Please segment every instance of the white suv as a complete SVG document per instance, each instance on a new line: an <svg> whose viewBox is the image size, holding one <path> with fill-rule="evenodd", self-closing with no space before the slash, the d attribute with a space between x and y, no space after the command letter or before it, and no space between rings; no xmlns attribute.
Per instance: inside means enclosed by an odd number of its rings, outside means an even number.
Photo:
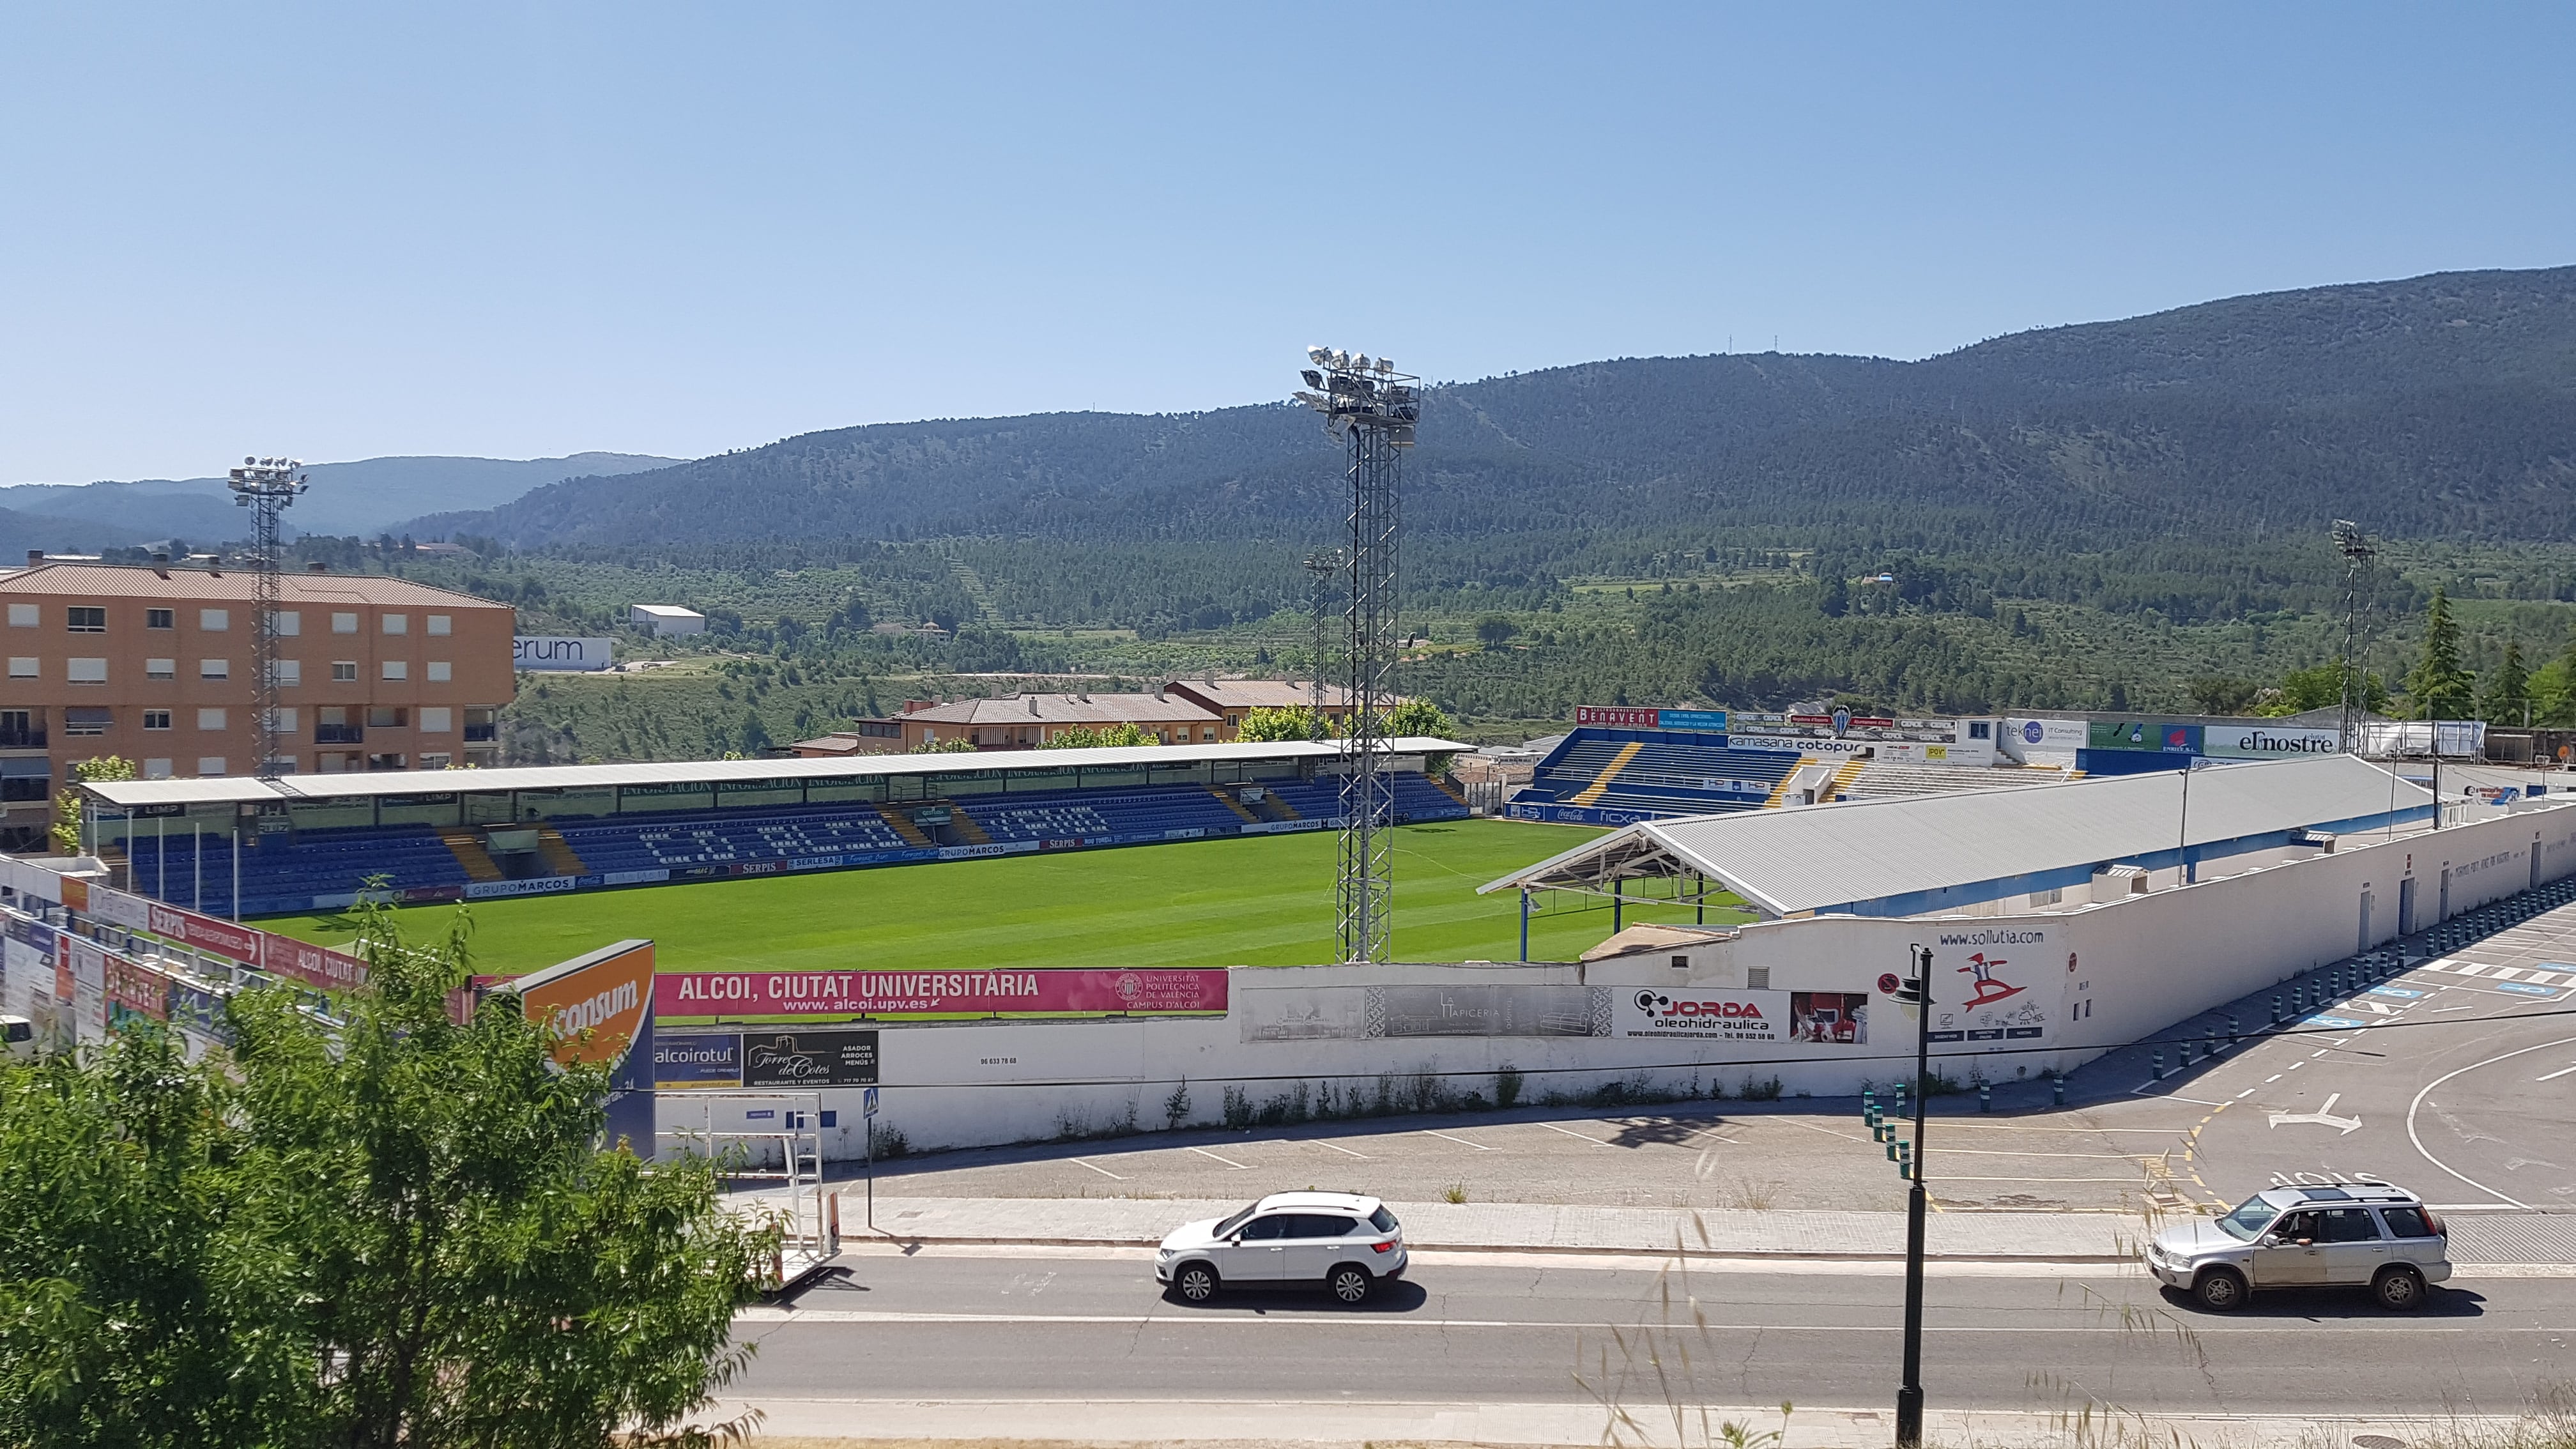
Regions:
<svg viewBox="0 0 2576 1449"><path fill-rule="evenodd" d="M1398 1221L1379 1199L1340 1193L1292 1192L1269 1195L1226 1217L1185 1224L1169 1233L1158 1246L1155 1276L1189 1302L1205 1303L1222 1287L1324 1285L1345 1304L1364 1303L1378 1281L1400 1277L1409 1260Z"/></svg>
<svg viewBox="0 0 2576 1449"><path fill-rule="evenodd" d="M2415 1195L2386 1184L2344 1184L2339 1186L2278 1188L2259 1193L2225 1214L2173 1224L2157 1232L2144 1253L2148 1270L2164 1284L2190 1292L2204 1308L2226 1312L2242 1306L2250 1290L2284 1287L2348 1286L2369 1288L2382 1307L2407 1311L2422 1306L2430 1284L2444 1281L2451 1275L2445 1226Z"/></svg>

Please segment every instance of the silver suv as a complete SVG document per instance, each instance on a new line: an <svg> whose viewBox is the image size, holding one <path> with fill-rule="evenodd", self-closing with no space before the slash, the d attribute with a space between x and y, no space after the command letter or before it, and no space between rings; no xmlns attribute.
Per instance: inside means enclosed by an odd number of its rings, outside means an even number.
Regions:
<svg viewBox="0 0 2576 1449"><path fill-rule="evenodd" d="M2224 1214L2172 1224L2157 1232L2144 1252L2147 1269L2164 1284L2190 1293L2204 1309L2227 1312L2243 1305L2250 1291L2285 1287L2366 1286L2384 1308L2403 1311L2421 1307L2430 1284L2445 1281L2451 1274L2445 1225L2413 1194L2386 1184L2345 1184L2336 1186L2278 1188L2259 1193Z"/></svg>

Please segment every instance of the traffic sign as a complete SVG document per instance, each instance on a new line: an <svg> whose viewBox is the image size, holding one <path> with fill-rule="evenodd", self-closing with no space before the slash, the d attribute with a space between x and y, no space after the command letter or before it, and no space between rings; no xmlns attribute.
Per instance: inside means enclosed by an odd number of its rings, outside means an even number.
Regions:
<svg viewBox="0 0 2576 1449"><path fill-rule="evenodd" d="M863 1116L871 1119L879 1113L879 1089L874 1086L864 1088L863 1105Z"/></svg>

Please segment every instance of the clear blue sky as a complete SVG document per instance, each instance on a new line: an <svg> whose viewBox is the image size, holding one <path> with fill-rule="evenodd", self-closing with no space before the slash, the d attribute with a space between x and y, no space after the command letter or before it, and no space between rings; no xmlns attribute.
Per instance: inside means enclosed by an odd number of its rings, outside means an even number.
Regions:
<svg viewBox="0 0 2576 1449"><path fill-rule="evenodd" d="M289 450L315 460L432 452L524 457L593 448L692 456L854 422L1063 409L1186 410L1282 396L1310 340L1367 349L1444 380L1621 355L1781 349L1920 357L2021 328L2127 315L2247 291L2475 268L2576 262L2576 7L2370 6L1068 5L89 4L10 0L0 30L0 483L205 474L241 452Z"/></svg>

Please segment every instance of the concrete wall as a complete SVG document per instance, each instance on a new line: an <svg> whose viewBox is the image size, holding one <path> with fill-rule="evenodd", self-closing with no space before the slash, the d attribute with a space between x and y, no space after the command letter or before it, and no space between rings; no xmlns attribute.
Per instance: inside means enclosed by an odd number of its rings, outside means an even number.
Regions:
<svg viewBox="0 0 2576 1449"><path fill-rule="evenodd" d="M1183 1125L1223 1122L1229 1087L1254 1109L1302 1102L1305 1112L1494 1095L1505 1067L1521 1072L1523 1102L1584 1095L1610 1083L1735 1096L1776 1077L1784 1094L1843 1095L1906 1075L1912 1056L1911 1018L1878 991L1881 976L1905 973L1912 943L1934 949L1935 1028L1961 1034L1935 1048L1950 1076L2004 1081L2066 1069L2202 1011L2395 937L2402 882L2416 881L2419 930L2434 924L2448 871L2450 915L2528 888L2536 843L2544 881L2576 873L2576 808L2545 802L2484 812L2473 823L2379 840L2344 838L2333 853L2281 851L2226 877L2181 886L2166 872L2148 895L2019 914L1900 919L1825 917L1761 923L1704 943L1572 965L1420 965L1236 969L1226 1017L883 1028L883 1122L918 1150L1171 1126L1176 1089L1187 1084ZM1641 995L1695 1003L1742 999L1763 1008L1776 1035L1782 1001L1795 991L1865 995L1865 1042L1628 1038ZM859 1090L821 1093L842 1124L825 1133L827 1156L858 1155ZM664 1094L664 1129L702 1117L685 1092ZM726 1103L715 1125L742 1127L741 1107ZM2367 934L2360 913L2364 892L2373 900Z"/></svg>

